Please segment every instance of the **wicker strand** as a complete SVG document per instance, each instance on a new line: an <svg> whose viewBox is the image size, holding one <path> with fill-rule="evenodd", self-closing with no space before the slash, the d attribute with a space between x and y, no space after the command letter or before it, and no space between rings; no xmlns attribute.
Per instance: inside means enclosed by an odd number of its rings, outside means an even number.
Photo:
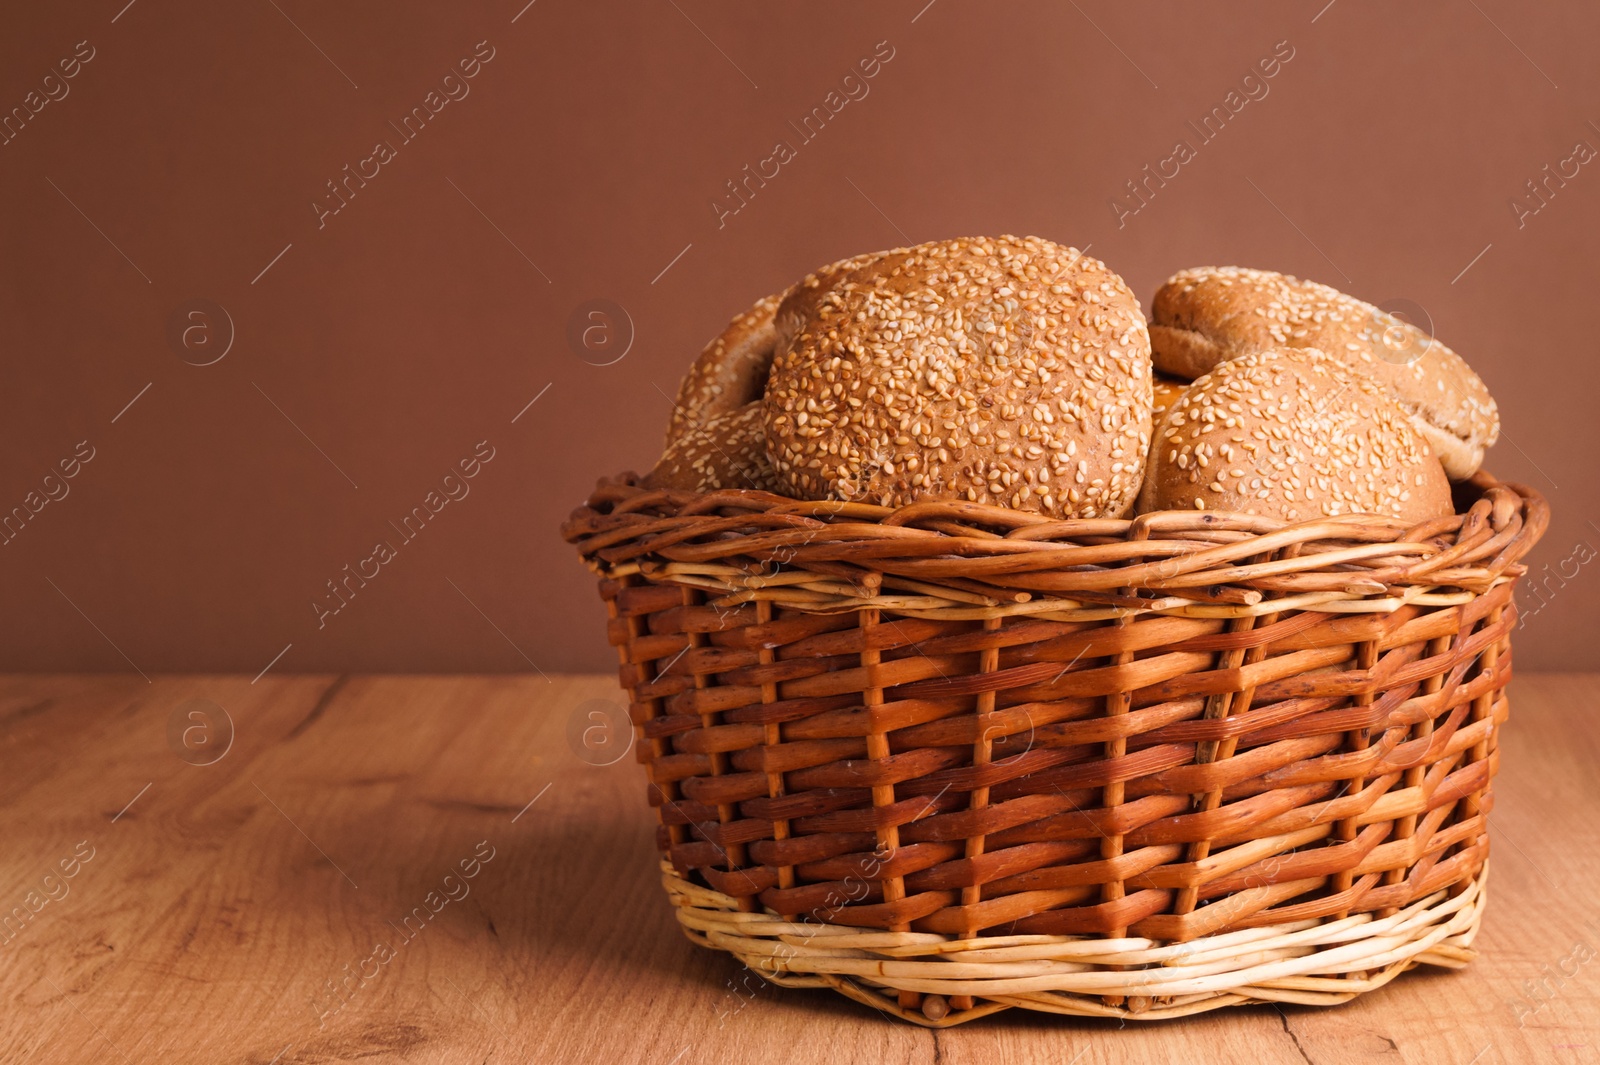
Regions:
<svg viewBox="0 0 1600 1065"><path fill-rule="evenodd" d="M776 749L782 744L781 723L770 720L764 727L763 738L768 751ZM776 799L785 794L785 786L782 772L769 769L767 774L768 798ZM783 864L777 867L777 882L779 887L785 889L793 887L795 882L795 871L793 865ZM768 706L778 700L777 683L764 678L761 687L761 703ZM773 821L773 839L779 841L790 839L791 827L788 818L779 818ZM772 621L773 610L771 602L761 601L756 604L756 625L764 625ZM772 647L762 646L758 651L757 661L763 669L772 666L776 659Z"/></svg>
<svg viewBox="0 0 1600 1065"><path fill-rule="evenodd" d="M724 840L714 841L714 845L722 854L726 870L730 874L737 873L745 864L744 845ZM715 806L719 829L724 829L739 816L732 804L723 802ZM721 776L727 772L727 755L715 750L710 753L710 776ZM687 656L697 654L705 645L705 634L699 631L691 631L688 637L688 645L684 653ZM681 590L681 602L686 607L696 606L700 596L692 589L684 586ZM693 673L695 689L704 691L709 685L709 678L699 671ZM717 724L715 712L704 712L700 715L703 728L710 729ZM756 900L748 896L741 896L738 903L742 909L752 910L757 908Z"/></svg>
<svg viewBox="0 0 1600 1065"><path fill-rule="evenodd" d="M642 758L652 788L658 792L665 803L675 802L679 797L676 781L658 781L655 767L668 748L661 738L647 738L646 724L661 715L660 700L655 698L634 701L634 706L642 709L642 720L634 718L635 743L639 745L642 754L647 750L649 755ZM630 652L634 643L644 633L642 619L637 615L631 615L624 620L629 640L617 643L619 669L625 672L644 668L642 663L634 663ZM664 824L669 844L683 843L686 830L684 825L668 820ZM615 625L620 619L615 595L605 599L609 622ZM621 580L624 587L639 579L631 577Z"/></svg>

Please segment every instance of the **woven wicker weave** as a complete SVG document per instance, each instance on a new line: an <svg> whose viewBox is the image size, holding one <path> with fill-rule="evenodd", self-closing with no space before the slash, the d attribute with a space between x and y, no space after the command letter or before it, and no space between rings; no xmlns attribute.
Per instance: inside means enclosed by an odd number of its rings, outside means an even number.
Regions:
<svg viewBox="0 0 1600 1065"><path fill-rule="evenodd" d="M928 503L895 509L731 491L701 495L642 489L629 476L603 484L562 530L598 572L659 825L667 888L692 939L731 952L775 983L828 986L918 1023L946 1025L1012 1007L1091 1015L1166 1017L1249 1001L1342 1002L1416 964L1464 965L1481 911L1498 728L1507 719L1513 582L1549 517L1542 497L1482 475L1459 488L1460 514L1409 528L1380 518L1345 517L1295 524L1229 514L1164 512L1127 520L1057 520L978 504Z"/></svg>

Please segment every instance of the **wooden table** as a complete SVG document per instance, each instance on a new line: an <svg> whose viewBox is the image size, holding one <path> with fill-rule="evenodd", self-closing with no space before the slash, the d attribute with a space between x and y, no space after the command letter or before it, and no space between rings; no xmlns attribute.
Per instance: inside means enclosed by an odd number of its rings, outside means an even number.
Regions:
<svg viewBox="0 0 1600 1065"><path fill-rule="evenodd" d="M1490 905L1477 962L1462 973L1419 971L1342 1008L1234 1008L1179 1022L1128 1025L1010 1013L939 1033L888 1021L831 993L742 984L733 960L692 946L678 931L660 890L640 769L604 746L606 714L622 703L611 678L266 677L257 682L233 677L0 677L0 916L0 1062L608 1062L1050 1062L1173 1061L1470 1063L1595 1060L1600 1032L1600 802L1599 677L1544 675L1517 679L1496 795Z"/></svg>

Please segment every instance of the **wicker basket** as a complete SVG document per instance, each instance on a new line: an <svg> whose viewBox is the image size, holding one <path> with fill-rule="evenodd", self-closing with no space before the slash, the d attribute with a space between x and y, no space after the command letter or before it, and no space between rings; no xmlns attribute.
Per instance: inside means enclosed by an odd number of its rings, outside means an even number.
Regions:
<svg viewBox="0 0 1600 1065"><path fill-rule="evenodd" d="M1536 492L1482 475L1458 488L1458 515L1416 526L1353 516L1294 524L1219 513L1164 512L1127 520L1058 520L977 504L929 503L900 508L797 501L759 492L646 491L627 477L603 483L562 529L599 574L664 853L663 879L685 932L781 985L825 986L916 1023L945 1026L1011 1007L1084 1015L1166 1018L1252 1001L1336 1004L1418 965L1464 966L1482 912L1498 728L1507 718L1513 583L1549 516Z"/></svg>

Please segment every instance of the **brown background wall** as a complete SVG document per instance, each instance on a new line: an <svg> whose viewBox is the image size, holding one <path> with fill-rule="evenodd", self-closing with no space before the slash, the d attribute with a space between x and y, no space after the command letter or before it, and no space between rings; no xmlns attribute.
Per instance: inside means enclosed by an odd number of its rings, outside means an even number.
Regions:
<svg viewBox="0 0 1600 1065"><path fill-rule="evenodd" d="M936 3L767 5L659 0L623 5L550 0L436 4L101 0L14 10L0 36L0 109L46 102L0 151L0 360L0 510L20 505L83 440L94 455L0 551L0 669L259 671L287 647L277 670L610 670L592 581L554 529L599 475L652 463L678 376L727 317L818 264L857 251L954 235L1031 232L1093 250L1146 297L1174 269L1218 262L1284 269L1428 315L1439 337L1468 356L1499 397L1507 431L1489 466L1548 493L1557 519L1533 563L1553 574L1517 648L1523 667L1600 669L1591 620L1600 608L1599 537L1594 299L1600 160L1586 164L1520 221L1510 201L1583 142L1600 148L1600 76L1591 53L1600 22L1594 5L1273 3L1197 6ZM565 338L575 310L597 298L624 307L635 335L625 357L578 356ZM390 528L483 440L494 455L411 543ZM409 143L392 127L483 40L494 53ZM320 627L313 601L384 538L399 548L377 577ZM893 55L809 144L791 128L876 50ZM739 212L719 219L711 203L783 138L798 152ZM1110 201L1184 139L1195 154L1138 212L1119 218ZM395 156L320 228L315 203L382 138ZM187 348L168 339L169 321L194 298L225 308L235 337L213 365L227 330L214 308ZM1263 87L1208 144L1189 122ZM94 55L64 82L42 80L82 40ZM1276 49L1294 54L1265 82L1243 80Z"/></svg>

